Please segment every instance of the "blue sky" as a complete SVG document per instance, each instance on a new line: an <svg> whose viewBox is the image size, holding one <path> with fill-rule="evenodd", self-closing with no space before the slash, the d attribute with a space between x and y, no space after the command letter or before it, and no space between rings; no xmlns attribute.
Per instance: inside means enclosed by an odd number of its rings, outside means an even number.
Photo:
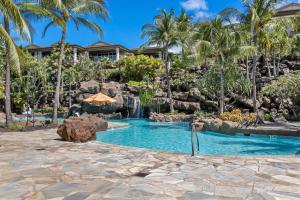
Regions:
<svg viewBox="0 0 300 200"><path fill-rule="evenodd" d="M106 0L108 10L110 14L110 19L105 23L100 20L95 20L100 24L104 31L104 36L101 38L85 28L81 27L79 31L76 30L73 24L69 24L67 35L67 42L82 45L87 45L97 41L101 40L115 44L121 44L129 48L139 47L144 41L140 38L142 25L153 21L153 16L155 16L160 8L169 9L174 8L177 13L183 8L200 20L210 17L227 7L234 7L242 10L243 8L240 0L129 0L125 1L121 0ZM43 46L51 44L58 41L60 37L59 29L54 27L50 28L44 39L41 35L42 31L46 24L46 20L42 22L35 22L33 26L36 32L33 37L33 43Z"/></svg>

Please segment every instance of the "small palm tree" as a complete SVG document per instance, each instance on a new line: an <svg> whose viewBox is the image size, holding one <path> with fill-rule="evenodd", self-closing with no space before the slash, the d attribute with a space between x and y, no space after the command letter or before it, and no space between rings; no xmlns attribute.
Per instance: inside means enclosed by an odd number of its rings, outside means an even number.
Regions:
<svg viewBox="0 0 300 200"><path fill-rule="evenodd" d="M259 35L263 30L266 25L266 24L270 22L274 13L276 3L280 2L277 0L243 0L244 6L246 7L247 11L247 15L245 18L246 24L250 24L249 29L251 33L252 37L252 43L257 49L258 47L258 37ZM252 70L253 75L252 84L253 106L254 112L257 112L257 97L256 78L257 58L255 55L254 58Z"/></svg>
<svg viewBox="0 0 300 200"><path fill-rule="evenodd" d="M10 0L2 0L0 3L0 13L3 17L3 23L0 23L0 35L4 40L6 48L5 69L5 103L6 123L8 127L12 127L13 122L12 118L11 105L11 69L14 68L19 71L20 66L19 55L20 52L14 42L10 35L11 31L11 25L18 31L20 39L30 40L30 36L28 27L26 22L22 16L20 11L14 1Z"/></svg>
<svg viewBox="0 0 300 200"><path fill-rule="evenodd" d="M142 37L148 37L148 41L144 44L144 46L148 46L155 45L162 47L163 51L163 57L165 64L165 69L167 77L167 91L168 89L167 96L170 101L170 111L174 113L174 111L171 88L170 80L171 80L170 74L169 49L177 45L176 28L176 22L174 14L174 10L172 8L169 13L168 11L162 9L159 13L161 14L154 17L154 22L151 24L145 24L142 28Z"/></svg>
<svg viewBox="0 0 300 200"><path fill-rule="evenodd" d="M49 10L59 16L64 23L63 24L57 22L56 18L47 24L42 34L45 35L50 26L58 26L61 28L60 53L58 63L57 75L56 79L57 79L55 92L54 99L53 117L52 121L54 125L58 123L57 117L57 113L59 105L60 88L61 82L62 65L64 57L65 39L66 39L67 25L68 22L73 22L78 30L80 25L84 26L100 35L104 34L102 30L98 24L91 21L85 18L86 15L92 15L101 19L106 20L108 16L108 14L104 0L96 0L92 1L88 0L62 0L58 3L60 3L60 7L59 7L53 3L49 2L42 2L42 4L45 8L50 6Z"/></svg>
<svg viewBox="0 0 300 200"><path fill-rule="evenodd" d="M226 24L222 17L219 16L214 19L208 22L202 24L202 26L200 29L202 33L198 34L202 37L198 43L198 52L202 55L208 53L203 51L209 50L210 56L214 59L214 64L219 67L220 79L220 87L219 108L219 112L221 115L224 111L225 102L224 104L225 92L225 76L224 71L227 65L231 63L235 62L235 60L238 55L238 50L241 43L239 34L236 33L234 27Z"/></svg>
<svg viewBox="0 0 300 200"><path fill-rule="evenodd" d="M72 89L72 85L76 84L79 79L79 74L76 70L76 69L72 67L73 68L69 68L63 71L63 76L62 76L65 82L67 82L69 86L69 109L72 105L72 97L71 93Z"/></svg>

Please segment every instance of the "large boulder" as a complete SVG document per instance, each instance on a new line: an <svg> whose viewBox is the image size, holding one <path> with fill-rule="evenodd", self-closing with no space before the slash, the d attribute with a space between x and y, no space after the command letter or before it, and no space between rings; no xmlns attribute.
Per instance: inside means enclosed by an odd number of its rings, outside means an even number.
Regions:
<svg viewBox="0 0 300 200"><path fill-rule="evenodd" d="M253 104L253 100L250 98L243 97L243 96L232 93L230 93L230 96L236 101L236 105L251 109L255 108L254 107ZM261 105L259 101L256 102L257 107L260 107Z"/></svg>
<svg viewBox="0 0 300 200"><path fill-rule="evenodd" d="M285 117L284 117L282 113L276 113L272 112L271 115L272 121L276 122L275 123L283 125L288 124L288 122Z"/></svg>
<svg viewBox="0 0 300 200"><path fill-rule="evenodd" d="M239 124L240 123L228 121L224 121L218 118L198 118L192 124L196 131L211 131L221 133L231 134L236 133L236 130L238 130Z"/></svg>
<svg viewBox="0 0 300 200"><path fill-rule="evenodd" d="M204 109L207 109L211 111L218 111L219 108L218 103L219 102L209 100L205 100L202 105Z"/></svg>
<svg viewBox="0 0 300 200"><path fill-rule="evenodd" d="M100 118L91 116L92 117L81 117L77 118L75 117L71 117L67 119L64 120L63 124L60 125L57 132L60 137L66 141L73 142L85 142L96 139L96 132L103 131L107 130L108 126L107 122Z"/></svg>
<svg viewBox="0 0 300 200"><path fill-rule="evenodd" d="M194 113L196 111L200 110L200 105L199 103L191 102L187 102L174 100L173 103L174 101L174 109L177 110L189 113Z"/></svg>
<svg viewBox="0 0 300 200"><path fill-rule="evenodd" d="M131 86L127 85L127 89L131 94L138 95L140 92L142 88L143 87L137 86Z"/></svg>
<svg viewBox="0 0 300 200"><path fill-rule="evenodd" d="M151 112L149 118L151 120L157 122L192 122L195 116L193 115L188 115L182 114L178 115L174 115L159 113L155 113Z"/></svg>
<svg viewBox="0 0 300 200"><path fill-rule="evenodd" d="M117 96L118 95L122 94L122 90L124 89L124 85L117 82L111 82L107 83L102 83L101 88L101 92L106 95L112 97L112 98Z"/></svg>
<svg viewBox="0 0 300 200"><path fill-rule="evenodd" d="M79 89L81 93L84 93L95 94L99 93L100 89L100 85L98 81L92 80L91 81L83 82L80 83L80 87Z"/></svg>
<svg viewBox="0 0 300 200"><path fill-rule="evenodd" d="M188 94L190 93L186 92L173 92L172 95L173 99L181 101L187 101L188 97Z"/></svg>
<svg viewBox="0 0 300 200"><path fill-rule="evenodd" d="M196 101L205 101L205 96L201 95L201 94L198 88L191 88L188 95L189 100Z"/></svg>

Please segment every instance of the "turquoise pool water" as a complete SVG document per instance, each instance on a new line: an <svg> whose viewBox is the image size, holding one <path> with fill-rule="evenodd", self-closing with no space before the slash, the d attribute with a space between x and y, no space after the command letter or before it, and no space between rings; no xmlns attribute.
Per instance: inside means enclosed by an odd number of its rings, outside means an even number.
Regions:
<svg viewBox="0 0 300 200"><path fill-rule="evenodd" d="M129 127L111 130L97 134L97 140L107 143L115 144L123 146L144 148L159 151L191 154L191 132L187 123L158 123L145 120L138 120L132 119L130 120L123 120L120 122L125 122L130 124ZM207 155L243 155L247 156L252 155L300 155L300 139L291 137L261 136L256 135L248 137L241 135L230 136L211 132L198 134L200 143L200 154Z"/></svg>
<svg viewBox="0 0 300 200"><path fill-rule="evenodd" d="M37 121L43 121L52 120L52 116L35 116L34 118ZM15 119L18 121L27 121L27 118L25 117L16 117ZM58 121L61 122L65 119L62 118L58 118ZM33 118L30 117L29 116L29 121L33 120Z"/></svg>

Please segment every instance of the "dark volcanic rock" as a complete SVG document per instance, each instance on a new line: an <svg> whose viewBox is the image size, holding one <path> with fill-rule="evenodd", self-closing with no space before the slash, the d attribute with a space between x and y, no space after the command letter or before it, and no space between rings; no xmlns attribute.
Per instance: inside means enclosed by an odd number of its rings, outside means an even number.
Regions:
<svg viewBox="0 0 300 200"><path fill-rule="evenodd" d="M96 132L101 131L105 131L108 127L108 123L102 119L101 118L93 117L81 117L77 118L75 117L71 117L71 118L64 120L64 123L60 125L57 132L59 136L63 138L65 141L74 142L85 142L96 139Z"/></svg>
<svg viewBox="0 0 300 200"><path fill-rule="evenodd" d="M186 112L190 113L194 113L196 111L200 110L200 105L199 103L191 102L187 102L174 100L173 103L174 101L174 109L177 110Z"/></svg>
<svg viewBox="0 0 300 200"><path fill-rule="evenodd" d="M81 93L84 93L95 94L99 93L100 89L100 85L99 82L98 82L94 80L90 80L92 81L82 82L80 83L80 87L79 89Z"/></svg>
<svg viewBox="0 0 300 200"><path fill-rule="evenodd" d="M192 122L195 117L194 115L183 115L185 114L177 115L173 115L158 113L150 113L150 115L149 119L156 122Z"/></svg>
<svg viewBox="0 0 300 200"><path fill-rule="evenodd" d="M186 92L173 92L172 96L173 98L173 99L181 101L187 101L188 97L188 94L190 93Z"/></svg>
<svg viewBox="0 0 300 200"><path fill-rule="evenodd" d="M284 114L278 113L274 114L276 113L271 113L272 120L276 123L279 124L287 124L288 122L284 116L282 115Z"/></svg>
<svg viewBox="0 0 300 200"><path fill-rule="evenodd" d="M189 95L189 100L196 101L205 101L205 96L201 95L201 94L198 88L191 88L188 95Z"/></svg>
<svg viewBox="0 0 300 200"><path fill-rule="evenodd" d="M124 85L117 82L110 82L108 83L102 83L101 86L101 92L106 95L112 97L112 98L118 95L118 94L120 95L122 94L122 90L124 90Z"/></svg>

